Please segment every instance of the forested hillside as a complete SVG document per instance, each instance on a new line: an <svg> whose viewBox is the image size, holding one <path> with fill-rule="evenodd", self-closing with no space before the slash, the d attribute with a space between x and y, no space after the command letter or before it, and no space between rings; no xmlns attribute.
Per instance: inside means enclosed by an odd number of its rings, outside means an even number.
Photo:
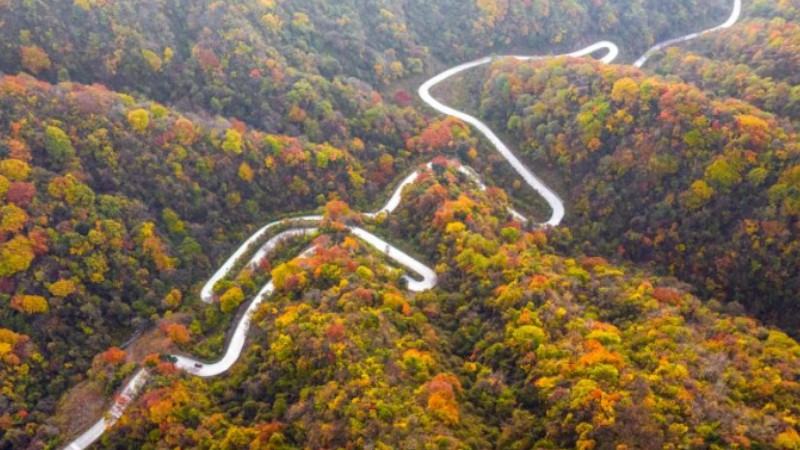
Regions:
<svg viewBox="0 0 800 450"><path fill-rule="evenodd" d="M674 48L652 61L652 71L665 76L676 76L720 97L731 97L745 100L767 111L796 121L800 116L800 59L797 54L800 49L800 24L780 16L769 19L753 19L724 32L704 38L688 48Z"/></svg>
<svg viewBox="0 0 800 450"><path fill-rule="evenodd" d="M790 1L748 3L743 23L660 53L647 66L671 82L649 78L642 73L577 64L497 65L487 77L480 111L520 141L520 148L534 159L550 165L576 198L570 246L624 257L640 262L654 262L660 270L688 280L706 296L743 305L751 312L796 333L798 315L785 312L798 310L800 267L797 175L800 163L795 127L800 116L799 61L795 50L800 44L800 33L795 20L799 4Z"/></svg>
<svg viewBox="0 0 800 450"><path fill-rule="evenodd" d="M627 65L656 42L716 26L730 14L732 0L574 0L230 0L0 0L0 449L61 449L120 404L119 421L95 435L99 448L298 449L302 448L719 449L800 449L800 313L800 56L800 1L746 0L742 23L654 54L643 71ZM599 40L619 59L611 66L588 58L498 59L449 80L432 93L483 120L560 196L568 214L558 227L542 226L549 204L475 122L416 98L420 83L445 68L492 54L565 54ZM275 290L259 307L231 364L210 378L196 377L229 349L249 303L270 284ZM139 398L117 396L142 367L150 378ZM240 244L267 223L303 214L325 217L282 222L248 246ZM395 255L427 268L426 287L414 289L414 269ZM266 242L294 225L304 229L267 251ZM219 279L211 277L236 250L245 251ZM387 201L398 184L406 186L399 206ZM373 233L371 244L347 228Z"/></svg>
<svg viewBox="0 0 800 450"><path fill-rule="evenodd" d="M284 287L257 313L259 328L244 362L228 377L210 382L175 375L166 367L157 369L164 375L102 443L101 448L169 446L212 448L458 448L689 448L781 448L782 442L796 442L792 425L800 412L797 381L800 347L785 334L759 326L753 319L711 312L680 283L614 265L601 258L574 259L555 256L544 231L529 233L505 220L507 200L497 189L484 193L451 168L437 166L409 190L400 211L381 227L398 238L407 238L410 229L438 266L442 283L437 291L409 297L377 273L384 263L347 235L335 234L317 242L317 254L287 264L305 283Z"/></svg>
<svg viewBox="0 0 800 450"><path fill-rule="evenodd" d="M218 261L256 227L270 219L324 205L330 195L361 205L382 192L413 155L399 145L390 153L379 150L385 147L354 139L340 147L312 143L303 138L266 134L247 127L240 121L178 114L154 102L136 102L133 98L101 88L70 84L52 85L29 78L7 76L0 81L0 191L2 195L0 261L0 330L12 337L2 340L4 392L0 415L25 411L30 414L23 423L38 423L54 413L59 396L81 378L96 354L123 342L152 317L179 308L184 297L190 305L196 302L196 283L207 278ZM404 143L402 135L414 132L417 121L415 111L377 104L372 108L383 115L362 126L381 128L383 141Z"/></svg>
<svg viewBox="0 0 800 450"><path fill-rule="evenodd" d="M729 0L708 0L701 5L688 5L683 1L644 0L601 3L583 0L566 5L543 2L462 0L420 1L319 1L237 0L232 2L171 0L117 1L89 0L55 2L12 0L0 3L0 70L14 74L23 71L52 82L70 80L86 83L102 83L115 90L138 93L182 109L198 108L238 118L265 131L296 133L301 132L317 142L350 135L335 122L358 120L359 115L372 113L360 99L371 97L366 82L377 89L408 77L432 72L438 61L455 62L510 48L538 49L571 48L605 35L620 36L632 43L631 56L657 40L714 23L727 13ZM353 88L366 89L368 93L352 95Z"/></svg>
<svg viewBox="0 0 800 450"><path fill-rule="evenodd" d="M714 100L692 85L665 82L634 69L602 66L594 62L560 60L530 63L507 61L495 63L485 85L480 113L512 134L520 149L532 162L549 166L565 184L572 202L569 218L570 234L564 235L564 244L594 254L624 257L637 262L654 262L660 270L691 282L704 295L745 305L749 311L791 328L797 326L796 316L783 314L787 308L797 308L798 276L798 218L797 175L800 170L800 152L793 126L738 100Z"/></svg>

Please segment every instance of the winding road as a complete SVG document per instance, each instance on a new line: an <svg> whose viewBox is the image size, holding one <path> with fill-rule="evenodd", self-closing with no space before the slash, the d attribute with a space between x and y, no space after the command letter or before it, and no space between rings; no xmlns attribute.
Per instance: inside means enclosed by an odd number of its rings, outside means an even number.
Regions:
<svg viewBox="0 0 800 450"><path fill-rule="evenodd" d="M182 355L173 355L176 367L199 377L213 377L226 373L241 356L251 324L252 315L258 308L274 291L274 284L271 279L254 297L236 324L223 357L218 361L210 364ZM420 280L404 275L409 291L420 292L435 287L438 280L434 270L391 244L362 228L350 227L350 232L400 265L417 274ZM149 375L148 370L143 368L138 370L122 390L107 414L65 447L66 450L83 450L100 438L107 428L116 422L133 399L147 382ZM228 276L242 259L253 250L253 246L276 228L280 226L300 224L320 224L324 216L312 215L277 221L264 226L246 240L207 281L201 290L200 299L206 303L212 303L215 299L213 288L216 283ZM282 242L288 239L318 231L316 227L296 227L281 232L272 237L254 252L247 265L254 266L267 256ZM405 178L395 190L385 206L376 212L363 214L365 217L374 218L381 214L390 214L400 205L403 189L417 180L421 170L415 170ZM464 168L462 172L474 179L481 189L486 188L473 171ZM312 247L300 253L299 257L310 256L316 249ZM429 170L432 165L430 163L425 167Z"/></svg>
<svg viewBox="0 0 800 450"><path fill-rule="evenodd" d="M512 166L528 185L535 190L547 201L553 212L547 221L539 225L558 226L566 215L563 200L515 156L490 128L478 119L441 103L430 94L431 88L459 73L491 62L496 58L488 57L451 68L425 82L419 89L419 94L423 101L439 112L459 119L477 128ZM224 355L219 361L209 364L181 355L176 355L176 367L200 377L211 377L220 375L228 371L241 355L250 327L253 312L274 292L274 285L271 279L253 299L236 325ZM143 368L138 370L123 388L110 410L90 428L64 447L65 450L84 450L101 437L108 427L115 423L146 383L149 375L147 369ZM380 238L361 228L351 227L350 232L397 263L420 276L420 281L405 275L408 289L417 292L434 288L437 283L437 275L431 268ZM210 303L215 299L213 288L216 283L225 278L252 249L256 242L260 241L279 225L305 224L319 224L323 216L307 216L274 222L261 228L242 244L208 280L201 290L200 297L203 302ZM729 19L721 25L707 30L663 42L654 46L633 64L637 67L642 67L653 53L675 44L693 39L703 35L733 26L740 18L743 0L734 0L734 9ZM281 241L304 234L317 232L316 228L310 226L291 228L272 237L254 253L248 263L251 267L267 256ZM373 213L364 213L365 217L373 218L381 214L391 214L401 203L403 189L417 179L421 170L416 170L403 179L384 207ZM578 51L562 56L583 57L601 50L608 52L599 60L607 64L614 61L620 52L616 44L608 41L601 41ZM472 179L482 190L487 189L474 171L462 165L458 170ZM526 217L510 208L508 212L523 223ZM520 60L540 59L547 56L511 56ZM316 248L310 247L299 256L307 256L314 252Z"/></svg>
<svg viewBox="0 0 800 450"><path fill-rule="evenodd" d="M742 0L735 0L732 13L728 20L719 26L696 33L662 42L652 47L633 64L635 67L639 68L643 67L649 58L653 54L667 47L683 42L695 39L706 34L716 32L733 26L739 21L742 10Z"/></svg>
<svg viewBox="0 0 800 450"><path fill-rule="evenodd" d="M424 83L419 89L419 94L423 101L441 113L457 118L475 127L486 137L500 154L505 158L528 185L539 193L545 200L553 211L550 219L541 225L558 226L561 222L565 214L565 208L562 199L517 158L514 154L490 128L477 118L448 106L435 99L430 92L433 87L446 80L458 74L473 68L491 63L495 58L487 57L457 66L443 72ZM582 57L603 49L607 50L607 55L600 60L608 64L615 59L619 53L618 46L605 40L565 56L576 57ZM529 60L539 58L535 56L512 56L520 60Z"/></svg>

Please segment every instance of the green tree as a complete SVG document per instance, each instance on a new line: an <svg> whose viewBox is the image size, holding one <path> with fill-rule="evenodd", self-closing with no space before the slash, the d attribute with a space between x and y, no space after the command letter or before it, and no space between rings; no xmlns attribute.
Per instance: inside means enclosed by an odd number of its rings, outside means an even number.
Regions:
<svg viewBox="0 0 800 450"><path fill-rule="evenodd" d="M75 158L76 154L70 138L63 130L55 126L47 126L45 133L45 148L50 159L56 167L61 167L70 161Z"/></svg>

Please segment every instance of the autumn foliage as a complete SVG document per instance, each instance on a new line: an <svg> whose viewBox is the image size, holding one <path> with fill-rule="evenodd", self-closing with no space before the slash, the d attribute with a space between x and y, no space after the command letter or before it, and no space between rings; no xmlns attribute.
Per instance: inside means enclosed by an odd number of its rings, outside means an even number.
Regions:
<svg viewBox="0 0 800 450"><path fill-rule="evenodd" d="M113 365L118 365L122 363L126 360L127 355L125 351L117 347L113 347L108 350L100 355L100 359L104 364Z"/></svg>
<svg viewBox="0 0 800 450"><path fill-rule="evenodd" d="M650 263L695 285L702 295L740 304L765 319L791 330L796 319L780 312L794 307L800 279L783 269L798 266L796 217L800 216L797 169L800 154L791 117L773 116L742 101L716 99L694 86L645 75L635 69L574 60L560 60L526 63L513 60L496 61L485 83L481 108L489 121L508 128L532 165L551 167L566 184L564 191L574 208L567 222L571 231L563 244L588 249L607 258L623 255L634 263ZM572 100L567 100L569 88L593 83L590 90ZM703 74L704 83L713 84L713 76ZM777 103L762 101L763 106L777 109ZM669 67L680 66L671 56ZM715 46L724 45L717 36Z"/></svg>
<svg viewBox="0 0 800 450"><path fill-rule="evenodd" d="M797 307L800 194L797 124L800 113L800 8L795 0L746 2L742 23L654 55L645 70L578 59L498 60L441 84L433 95L482 119L565 200L568 210L563 227L531 229L550 211L472 127L422 106L409 87L440 68L517 48L559 53L593 36L612 36L629 59L662 38L704 28L730 13L730 0L677 1L372 0L368 2L304 0L170 1L83 0L47 2L0 0L0 320L0 448L57 448L75 431L75 417L64 417L65 392L77 387L111 397L140 366L151 372L149 387L95 445L99 448L361 448L796 449L800 445L798 387ZM253 317L253 331L233 371L208 381L180 371L166 354L155 353L137 362L118 347L139 329L145 333L126 350L139 355L139 345L169 345L209 362L219 357L234 313L272 278L276 290ZM208 306L196 298L199 288L245 238L266 223L291 214L326 214L325 238L288 240L254 269L237 260L236 270L214 287L220 302ZM408 293L403 275L415 275L346 232L355 223L391 240L437 272L437 289ZM400 175L434 161L405 192L399 210L374 220L357 212L373 210ZM457 169L459 159L472 165L489 186L484 191ZM525 224L508 211L512 201L532 222ZM310 244L316 249L301 259L292 256ZM747 312L783 328L764 327Z"/></svg>
<svg viewBox="0 0 800 450"><path fill-rule="evenodd" d="M34 295L15 295L9 304L11 308L24 314L43 314L49 312L49 306L46 298Z"/></svg>
<svg viewBox="0 0 800 450"><path fill-rule="evenodd" d="M162 326L162 333L168 338L176 345L181 346L188 344L191 340L191 335L189 331L186 326L178 323L170 323Z"/></svg>

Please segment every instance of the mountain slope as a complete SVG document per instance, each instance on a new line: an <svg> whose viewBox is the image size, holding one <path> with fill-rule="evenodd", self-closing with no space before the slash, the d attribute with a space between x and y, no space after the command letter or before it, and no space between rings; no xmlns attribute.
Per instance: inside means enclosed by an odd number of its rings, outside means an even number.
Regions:
<svg viewBox="0 0 800 450"><path fill-rule="evenodd" d="M573 259L555 255L544 232L526 233L504 219L506 202L500 191L479 192L454 170L435 164L434 171L409 188L400 209L386 222L386 232L405 237L410 230L439 266L441 286L434 291L411 296L398 292L380 276L364 279L362 266L378 274L382 265L343 235L322 242L318 255L290 263L305 282L281 289L257 314L259 327L243 363L227 378L204 383L162 368L163 375L101 443L101 447L183 446L217 448L247 444L269 448L342 447L411 448L433 443L439 448L620 448L706 447L711 448L780 447L797 433L791 424L800 411L798 384L800 346L781 332L761 327L751 319L712 312L674 280L650 276L633 268L616 266L601 258Z"/></svg>
<svg viewBox="0 0 800 450"><path fill-rule="evenodd" d="M508 48L536 49L564 45L570 48L596 39L619 35L632 43L632 57L654 41L717 23L729 10L728 0L714 0L691 6L680 0L609 3L581 0L568 7L514 0L498 2L446 0L432 4L416 0L359 2L352 0L332 2L239 0L231 2L171 0L117 1L37 2L14 0L0 3L0 70L13 74L24 71L52 82L72 80L84 83L102 83L117 91L138 93L184 110L202 109L238 118L262 130L295 135L300 132L319 142L350 138L348 130L326 125L329 121L353 123L369 112L349 91L358 87L369 95L378 95L364 84L379 88L431 71L438 59L453 63Z"/></svg>
<svg viewBox="0 0 800 450"><path fill-rule="evenodd" d="M140 102L97 86L71 84L52 85L26 77L0 78L0 319L3 382L7 388L0 402L0 416L5 420L23 411L26 415L12 422L16 430L3 430L2 446L22 447L27 438L39 439L20 430L29 424L34 431L51 416L62 393L82 380L96 355L125 341L153 317L195 307L199 281L204 281L220 261L256 227L276 216L325 204L329 195L362 204L386 188L409 154L402 148L391 156L381 147L355 140L342 147L256 131L235 120L179 114L153 102ZM413 112L376 105L373 109L384 112L375 119L387 139L394 133L381 121L393 119L397 139L415 130L416 124L402 121ZM225 322L233 314L225 312L209 322Z"/></svg>
<svg viewBox="0 0 800 450"><path fill-rule="evenodd" d="M737 100L713 100L693 86L648 77L637 69L604 66L591 62L562 60L528 63L510 60L495 64L485 83L480 112L499 128L505 127L532 163L549 165L565 183L572 208L565 221L572 233L569 245L611 256L624 256L638 262L653 262L664 272L674 274L694 284L704 295L741 303L752 312L794 330L794 316L782 312L796 307L796 293L800 287L796 271L800 258L797 241L798 220L796 176L800 157L792 125Z"/></svg>

